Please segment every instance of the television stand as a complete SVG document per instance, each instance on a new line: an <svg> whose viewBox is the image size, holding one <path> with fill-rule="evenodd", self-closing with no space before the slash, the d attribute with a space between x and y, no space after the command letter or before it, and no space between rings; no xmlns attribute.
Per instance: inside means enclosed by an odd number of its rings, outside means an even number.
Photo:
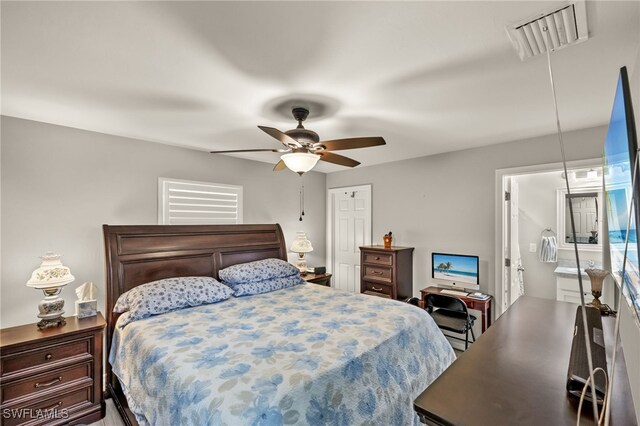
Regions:
<svg viewBox="0 0 640 426"><path fill-rule="evenodd" d="M469 297L469 293L460 291L463 295L454 294L455 296L464 301L468 308L471 309L480 311L482 315L481 328L483 334L492 323L492 296L485 300L481 300ZM425 298L427 294L446 294L450 295L453 290L432 286L420 290L421 296L422 307L424 307Z"/></svg>

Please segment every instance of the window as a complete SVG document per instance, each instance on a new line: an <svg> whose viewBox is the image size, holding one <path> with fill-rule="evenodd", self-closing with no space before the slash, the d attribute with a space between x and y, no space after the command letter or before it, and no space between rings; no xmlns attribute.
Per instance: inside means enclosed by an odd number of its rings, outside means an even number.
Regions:
<svg viewBox="0 0 640 426"><path fill-rule="evenodd" d="M229 185L164 178L159 178L158 189L158 223L167 225L194 224L243 224L242 191L242 186Z"/></svg>

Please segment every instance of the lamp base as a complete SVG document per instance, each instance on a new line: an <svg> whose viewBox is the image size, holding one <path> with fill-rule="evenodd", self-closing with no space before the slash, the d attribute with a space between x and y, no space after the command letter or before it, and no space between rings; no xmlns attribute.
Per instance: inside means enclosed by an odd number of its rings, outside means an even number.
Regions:
<svg viewBox="0 0 640 426"><path fill-rule="evenodd" d="M301 275L306 275L307 273L307 263L305 258L304 257L304 253L299 253L298 256L299 256L297 260L296 265L299 270Z"/></svg>
<svg viewBox="0 0 640 426"><path fill-rule="evenodd" d="M614 316L618 313L617 312L610 308L610 306L606 304L602 304L599 300L597 304L592 303L588 303L585 305L590 306L597 308L598 309L599 309L602 316Z"/></svg>
<svg viewBox="0 0 640 426"><path fill-rule="evenodd" d="M64 317L56 317L58 318L48 319L43 319L37 323L37 326L39 330L43 330L45 329L58 327L66 325L66 321Z"/></svg>

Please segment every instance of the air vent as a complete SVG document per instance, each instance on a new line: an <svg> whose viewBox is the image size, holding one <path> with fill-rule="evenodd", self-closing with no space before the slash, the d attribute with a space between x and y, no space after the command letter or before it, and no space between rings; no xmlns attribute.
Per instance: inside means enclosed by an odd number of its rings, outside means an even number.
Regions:
<svg viewBox="0 0 640 426"><path fill-rule="evenodd" d="M506 27L507 33L519 56L523 61L527 59L547 52L547 50L554 51L588 40L588 32L585 0L580 0L575 2L535 16ZM549 36L545 32L545 28L549 30Z"/></svg>

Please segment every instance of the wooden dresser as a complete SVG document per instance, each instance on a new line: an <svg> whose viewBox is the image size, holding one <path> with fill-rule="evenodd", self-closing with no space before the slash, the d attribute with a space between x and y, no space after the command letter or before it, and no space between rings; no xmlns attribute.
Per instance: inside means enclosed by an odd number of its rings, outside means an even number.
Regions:
<svg viewBox="0 0 640 426"><path fill-rule="evenodd" d="M9 426L21 424L36 425L88 424L99 420L105 416L105 407L103 395L103 332L106 322L99 312L97 316L81 319L74 316L66 317L67 324L62 327L53 328L39 331L34 323L0 330L0 410L3 425Z"/></svg>
<svg viewBox="0 0 640 426"><path fill-rule="evenodd" d="M403 299L413 296L413 247L397 247L385 248L380 245L360 246L361 258L361 292L366 294L395 299Z"/></svg>

